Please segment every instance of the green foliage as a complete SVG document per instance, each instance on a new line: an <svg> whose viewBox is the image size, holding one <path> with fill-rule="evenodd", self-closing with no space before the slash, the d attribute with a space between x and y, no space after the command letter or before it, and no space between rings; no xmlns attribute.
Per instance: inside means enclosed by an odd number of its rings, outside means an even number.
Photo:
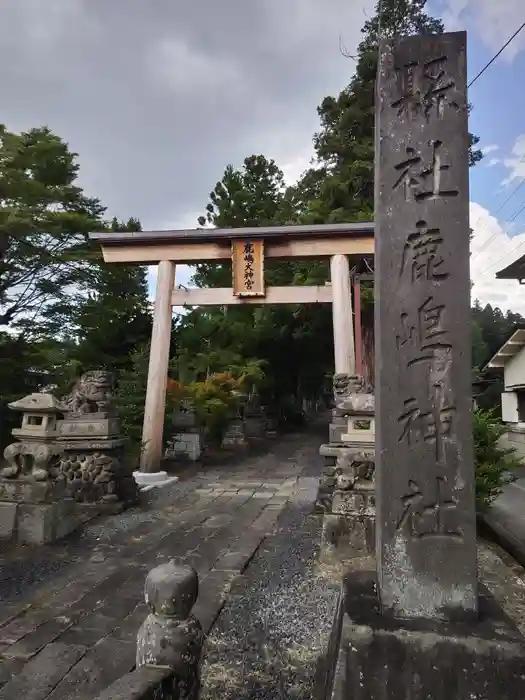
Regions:
<svg viewBox="0 0 525 700"><path fill-rule="evenodd" d="M514 456L515 451L511 449L504 449L497 443L506 430L505 426L495 418L493 412L480 409L476 409L473 415L473 433L475 456L476 482L476 503L478 512L483 512L499 494L504 485L514 480L512 469L520 465L520 461Z"/></svg>
<svg viewBox="0 0 525 700"><path fill-rule="evenodd" d="M494 355L509 338L515 330L521 327L525 327L525 320L520 314L508 311L505 315L499 308L487 304L483 307L476 301L472 310L473 324L472 328L473 362L474 367L481 371L486 382L486 389L478 399L478 404L485 409L489 409L499 412L500 408L501 394L503 390L503 376L501 370L485 370L485 366Z"/></svg>
<svg viewBox="0 0 525 700"><path fill-rule="evenodd" d="M99 367L118 372L131 367L130 357L134 349L149 342L152 323L150 305L148 298L147 271L144 266L118 265L105 264L101 259L92 264L89 277L89 292L83 297L72 298L68 312L69 319L75 330L77 339L77 346L74 356L84 372ZM120 223L115 218L107 228L114 232L141 231L140 222L132 218L126 223Z"/></svg>
<svg viewBox="0 0 525 700"><path fill-rule="evenodd" d="M362 30L363 38L357 49L355 74L347 87L343 89L337 97L329 96L324 99L318 109L322 128L313 136L316 159L314 167L307 171L289 195L298 208L301 220L313 223L360 221L373 219L374 203L374 107L378 49L379 23L382 36L439 34L443 32L443 23L425 13L426 0L383 0L377 2L374 16L366 22ZM481 151L472 149L480 140L476 137L471 137L470 164L474 165L482 156Z"/></svg>
<svg viewBox="0 0 525 700"><path fill-rule="evenodd" d="M130 369L123 370L117 380L115 396L115 401L120 423L121 432L126 441L126 447L128 458L134 462L138 462L142 448L142 436L149 358L149 349L146 345L136 349L131 356Z"/></svg>
<svg viewBox="0 0 525 700"><path fill-rule="evenodd" d="M5 250L0 266L0 326L8 326L32 337L46 334L45 314L51 303L57 304L67 299L72 286L84 284L89 267L85 234L97 226L104 211L98 199L86 197L75 183L79 171L75 153L69 151L67 144L45 127L20 134L11 133L0 124L0 234Z"/></svg>
<svg viewBox="0 0 525 700"><path fill-rule="evenodd" d="M142 434L149 362L149 345L143 345L137 347L131 354L129 368L120 371L117 376L115 396L115 405L118 413L122 434L126 441L127 458L137 463L143 448L142 439ZM164 433L165 439L169 436L173 411L177 403L176 397L168 392L166 398L166 407L164 425Z"/></svg>
<svg viewBox="0 0 525 700"><path fill-rule="evenodd" d="M240 402L240 383L228 372L210 375L203 381L191 383L187 388L188 395L192 400L199 423L205 427L208 437L213 445L220 447L229 423L235 414Z"/></svg>

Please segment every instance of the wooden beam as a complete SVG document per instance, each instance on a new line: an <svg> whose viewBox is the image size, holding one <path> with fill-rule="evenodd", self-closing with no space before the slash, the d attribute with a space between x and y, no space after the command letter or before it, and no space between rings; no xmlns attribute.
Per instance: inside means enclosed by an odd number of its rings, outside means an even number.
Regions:
<svg viewBox="0 0 525 700"><path fill-rule="evenodd" d="M172 294L172 306L208 306L212 305L223 306L227 305L262 304L294 304L317 303L332 303L332 289L330 285L324 286L294 286L272 287L266 288L266 297L234 297L232 288L217 288L175 289Z"/></svg>
<svg viewBox="0 0 525 700"><path fill-rule="evenodd" d="M135 246L145 246L164 242L179 243L223 242L227 244L235 240L252 240L263 239L267 242L271 239L307 238L312 239L330 237L337 235L346 237L373 236L374 230L374 222L315 224L300 225L294 224L244 227L240 228L206 228L175 230L166 230L131 232L94 232L89 234L90 239L102 245L106 244L119 247L128 245L131 241Z"/></svg>
<svg viewBox="0 0 525 700"><path fill-rule="evenodd" d="M129 245L115 246L101 244L105 262L114 263L155 264L162 260L169 260L178 264L195 264L199 262L219 262L231 260L231 248L229 244L223 245L211 242L195 243L173 243L168 242L146 246ZM362 236L354 238L349 235L345 237L338 236L330 237L326 236L321 239L297 240L275 243L268 242L265 246L265 258L325 258L337 254L360 256L374 254L374 241L373 236Z"/></svg>

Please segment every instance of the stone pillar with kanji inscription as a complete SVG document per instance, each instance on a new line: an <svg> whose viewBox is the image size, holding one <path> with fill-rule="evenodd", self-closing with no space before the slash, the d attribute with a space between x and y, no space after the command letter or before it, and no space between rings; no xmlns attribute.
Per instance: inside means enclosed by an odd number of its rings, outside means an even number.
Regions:
<svg viewBox="0 0 525 700"><path fill-rule="evenodd" d="M477 584L475 492L472 434L469 250L468 117L466 87L466 33L459 32L433 36L388 39L381 42L376 105L376 259L375 263L376 365L376 471L377 505L376 540L379 592L383 613L402 618L452 619L476 617L478 601Z"/></svg>

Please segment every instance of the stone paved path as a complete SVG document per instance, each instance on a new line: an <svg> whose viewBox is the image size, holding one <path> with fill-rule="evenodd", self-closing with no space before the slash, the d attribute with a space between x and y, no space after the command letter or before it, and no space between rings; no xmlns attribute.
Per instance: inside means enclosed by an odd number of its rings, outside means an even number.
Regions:
<svg viewBox="0 0 525 700"><path fill-rule="evenodd" d="M204 470L178 483L174 489L161 491L147 508L108 518L86 529L81 537L41 548L0 554L0 700L74 700L88 700L134 666L136 632L146 613L142 595L145 576L152 567L171 558L180 559L194 566L200 574L201 588L195 611L207 632L216 619L231 587L239 577L297 489L300 475L317 476L321 466L318 449L322 434L313 426L307 433L284 437L269 453L230 467Z"/></svg>

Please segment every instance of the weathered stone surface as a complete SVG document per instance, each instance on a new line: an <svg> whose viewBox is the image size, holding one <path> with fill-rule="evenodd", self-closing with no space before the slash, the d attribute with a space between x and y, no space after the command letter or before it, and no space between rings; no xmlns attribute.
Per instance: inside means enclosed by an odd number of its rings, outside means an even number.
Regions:
<svg viewBox="0 0 525 700"><path fill-rule="evenodd" d="M477 615L476 531L471 413L471 374L467 102L466 95L466 34L460 33L391 39L381 42L376 127L376 249L375 253L377 450L378 520L379 592L383 611L399 617L452 618Z"/></svg>
<svg viewBox="0 0 525 700"><path fill-rule="evenodd" d="M237 447L246 445L246 438L242 419L236 419L230 423L222 442L222 447Z"/></svg>
<svg viewBox="0 0 525 700"><path fill-rule="evenodd" d="M89 650L78 663L73 666L48 697L48 700L91 700L95 694L100 692L132 669L135 644L106 637L102 639Z"/></svg>
<svg viewBox="0 0 525 700"><path fill-rule="evenodd" d="M263 414L257 415L251 414L244 417L243 428L246 438L251 439L264 439L266 436L266 420Z"/></svg>
<svg viewBox="0 0 525 700"><path fill-rule="evenodd" d="M143 667L121 677L98 695L93 700L180 700L177 689L173 687L173 674L170 669L157 667Z"/></svg>
<svg viewBox="0 0 525 700"><path fill-rule="evenodd" d="M339 654L331 699L346 700L350 698L365 698L369 700L382 700L386 698L424 698L430 700L482 700L521 700L525 692L525 640L516 628L513 619L506 616L490 594L484 590L480 600L481 620L473 625L453 623L439 625L427 620L391 621L379 614L375 589L375 575L366 570L352 570L345 581L346 599Z"/></svg>
<svg viewBox="0 0 525 700"><path fill-rule="evenodd" d="M31 478L38 481L44 481L50 478L55 478L58 473L57 465L63 448L55 442L50 442L50 437L37 439L24 436L20 440L7 446L4 451L4 458L8 465L0 470L0 477L8 479L23 478ZM12 432L16 437L16 431Z"/></svg>
<svg viewBox="0 0 525 700"><path fill-rule="evenodd" d="M70 499L64 498L49 504L35 504L21 503L18 508L17 531L17 538L20 543L29 544L43 544L59 539L73 532L81 524L74 510L74 502Z"/></svg>
<svg viewBox="0 0 525 700"><path fill-rule="evenodd" d="M203 440L200 432L188 432L186 433L177 433L171 442L166 454L166 456L181 457L189 460L195 462L199 460L202 454L203 448Z"/></svg>
<svg viewBox="0 0 525 700"><path fill-rule="evenodd" d="M98 440L105 437L116 437L119 433L119 421L115 418L107 418L105 412L101 414L87 414L83 416L58 421L57 426L57 435L64 439L79 438L89 439L93 437Z"/></svg>
<svg viewBox="0 0 525 700"><path fill-rule="evenodd" d="M32 478L4 479L0 479L0 501L19 503L29 503L33 504L50 503L57 499L62 498L66 495L66 490L64 482L49 479L45 481L36 481Z"/></svg>
<svg viewBox="0 0 525 700"><path fill-rule="evenodd" d="M338 409L337 415L361 415L361 414L373 416L375 411L375 397L373 393L357 393L357 392L341 398L336 405Z"/></svg>
<svg viewBox="0 0 525 700"><path fill-rule="evenodd" d="M333 495L332 506L332 513L344 515L360 514L367 515L371 517L375 517L375 493L372 487L370 491L366 490L354 490L344 491L336 490Z"/></svg>
<svg viewBox="0 0 525 700"><path fill-rule="evenodd" d="M86 414L101 413L106 415L112 411L113 407L113 401L112 390L114 383L114 375L110 372L106 370L93 370L84 374L79 378L70 394L62 399L62 403L73 416L82 416Z"/></svg>
<svg viewBox="0 0 525 700"><path fill-rule="evenodd" d="M372 556L375 549L375 517L362 513L354 513L346 515L328 512L323 516L323 525L320 558L323 563L339 565L352 559Z"/></svg>
<svg viewBox="0 0 525 700"><path fill-rule="evenodd" d="M85 653L85 647L65 645L58 643L49 645L25 666L22 671L9 681L0 692L0 699L5 700L45 700L53 689L64 675Z"/></svg>
<svg viewBox="0 0 525 700"><path fill-rule="evenodd" d="M190 613L198 597L198 576L196 571L188 566L176 564L171 561L152 569L146 578L145 593L145 600L151 611L139 630L137 637L137 653L136 662L137 668L144 666L162 666L172 669L182 697L192 700L197 700L200 686L200 663L204 638L203 631L199 621Z"/></svg>
<svg viewBox="0 0 525 700"><path fill-rule="evenodd" d="M0 503L0 539L11 539L15 534L18 504L13 502L14 503Z"/></svg>

